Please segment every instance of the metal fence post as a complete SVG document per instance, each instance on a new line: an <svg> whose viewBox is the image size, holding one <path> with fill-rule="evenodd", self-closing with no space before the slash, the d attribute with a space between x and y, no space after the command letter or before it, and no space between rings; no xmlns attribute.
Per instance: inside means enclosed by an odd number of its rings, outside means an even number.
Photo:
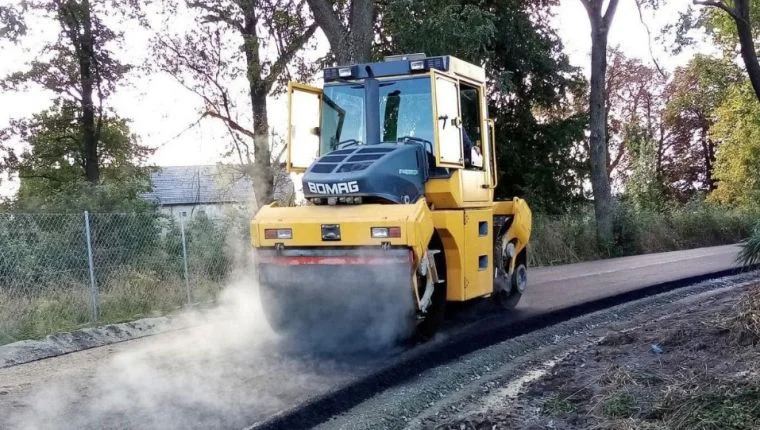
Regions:
<svg viewBox="0 0 760 430"><path fill-rule="evenodd" d="M191 294L189 282L188 268L186 239L184 223L184 217L181 216L180 219L181 235L182 239L183 255L184 273L186 288L187 300L187 304L190 305L191 303Z"/></svg>
<svg viewBox="0 0 760 430"><path fill-rule="evenodd" d="M89 215L88 211L84 211L84 215L86 236L87 243L90 289L90 307L92 322L98 322L98 292L94 274L93 254L92 251L90 226Z"/></svg>

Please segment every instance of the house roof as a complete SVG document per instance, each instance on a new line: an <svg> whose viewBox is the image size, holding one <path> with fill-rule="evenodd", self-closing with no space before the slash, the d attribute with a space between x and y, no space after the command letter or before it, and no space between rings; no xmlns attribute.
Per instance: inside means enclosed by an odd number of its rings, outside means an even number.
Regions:
<svg viewBox="0 0 760 430"><path fill-rule="evenodd" d="M182 205L247 202L253 200L254 195L252 182L232 167L211 165L199 165L197 166L175 166L159 167L152 175L152 191L144 195L145 198L161 205Z"/></svg>

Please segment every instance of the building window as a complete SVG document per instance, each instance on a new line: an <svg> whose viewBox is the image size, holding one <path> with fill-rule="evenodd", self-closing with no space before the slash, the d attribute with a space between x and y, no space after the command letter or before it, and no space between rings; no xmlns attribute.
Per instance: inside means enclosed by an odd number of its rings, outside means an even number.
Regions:
<svg viewBox="0 0 760 430"><path fill-rule="evenodd" d="M181 217L187 217L187 212L185 211L183 211L180 213Z"/></svg>

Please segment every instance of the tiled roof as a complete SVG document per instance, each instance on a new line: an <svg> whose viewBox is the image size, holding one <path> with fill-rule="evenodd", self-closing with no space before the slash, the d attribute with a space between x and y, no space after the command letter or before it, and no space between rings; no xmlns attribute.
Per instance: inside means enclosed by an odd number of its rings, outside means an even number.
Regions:
<svg viewBox="0 0 760 430"><path fill-rule="evenodd" d="M143 197L162 205L174 205L228 203L247 202L253 199L253 189L251 180L244 177L232 167L211 165L202 165L200 166L174 166L160 167L152 175L152 192L148 193Z"/></svg>

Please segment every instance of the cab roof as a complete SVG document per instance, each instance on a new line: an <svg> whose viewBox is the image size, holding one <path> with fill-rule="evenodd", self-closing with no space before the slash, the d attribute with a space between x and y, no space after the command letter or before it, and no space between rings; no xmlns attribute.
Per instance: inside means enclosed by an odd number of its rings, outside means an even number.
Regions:
<svg viewBox="0 0 760 430"><path fill-rule="evenodd" d="M323 74L325 83L337 81L363 79L374 77L401 76L405 75L424 74L433 69L448 73L471 80L479 84L485 83L485 70L481 67L452 56L437 56L429 57L424 54L404 54L386 57L383 62L365 63L334 67L324 69Z"/></svg>

